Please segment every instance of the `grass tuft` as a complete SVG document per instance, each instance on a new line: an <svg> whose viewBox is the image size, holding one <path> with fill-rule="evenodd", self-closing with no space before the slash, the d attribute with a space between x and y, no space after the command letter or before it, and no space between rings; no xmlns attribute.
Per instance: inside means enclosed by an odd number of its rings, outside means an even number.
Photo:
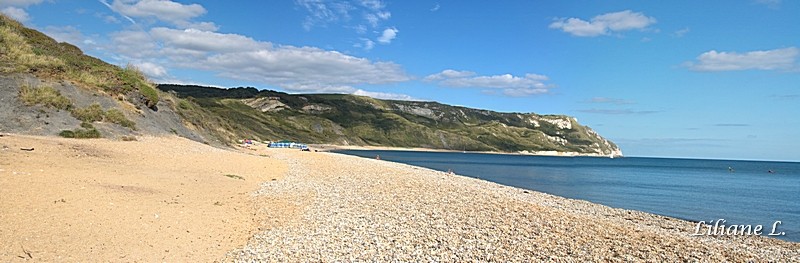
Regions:
<svg viewBox="0 0 800 263"><path fill-rule="evenodd" d="M95 103L85 108L77 108L72 110L72 115L79 120L90 123L100 121L106 121L117 124L123 127L129 128L136 131L135 123L127 118L121 110L115 109L110 109L104 112L101 105Z"/></svg>
<svg viewBox="0 0 800 263"><path fill-rule="evenodd" d="M86 122L95 122L102 121L105 115L103 110L100 105L95 103L85 108L77 108L72 110L72 115L79 120Z"/></svg>
<svg viewBox="0 0 800 263"><path fill-rule="evenodd" d="M136 129L135 125L136 125L134 121L129 120L120 110L114 109L109 109L105 114L105 120L119 125L125 127L135 130Z"/></svg>
<svg viewBox="0 0 800 263"><path fill-rule="evenodd" d="M78 128L74 130L64 130L59 133L59 136L66 138L82 138L80 139L89 138L100 138L102 137L99 131L93 126L89 123L84 122L80 124L82 128Z"/></svg>
<svg viewBox="0 0 800 263"><path fill-rule="evenodd" d="M72 106L71 100L61 95L59 91L49 86L44 86L36 88L25 85L20 88L19 95L19 99L25 104L29 106L37 105L41 105L62 110L69 110Z"/></svg>

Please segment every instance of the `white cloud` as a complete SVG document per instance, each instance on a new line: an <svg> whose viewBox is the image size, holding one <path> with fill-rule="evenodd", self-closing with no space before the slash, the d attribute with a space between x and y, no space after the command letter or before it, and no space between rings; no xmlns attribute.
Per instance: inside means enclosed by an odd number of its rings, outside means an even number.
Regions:
<svg viewBox="0 0 800 263"><path fill-rule="evenodd" d="M637 29L641 30L645 29L650 25L656 23L656 18L646 16L642 13L626 10L621 12L607 13L593 17L590 21L586 21L579 18L559 18L548 26L553 29L558 29L576 36L587 37L591 37L610 34L610 33Z"/></svg>
<svg viewBox="0 0 800 263"><path fill-rule="evenodd" d="M24 23L28 21L30 17L29 16L27 12L21 8L11 6L0 9L0 12L21 23Z"/></svg>
<svg viewBox="0 0 800 263"><path fill-rule="evenodd" d="M679 38L682 37L686 34L690 32L690 29L687 27L684 28L679 30L678 30L673 33L673 37L674 36Z"/></svg>
<svg viewBox="0 0 800 263"><path fill-rule="evenodd" d="M782 2L782 0L758 0L754 1L758 4L761 4L773 9L778 9L780 6Z"/></svg>
<svg viewBox="0 0 800 263"><path fill-rule="evenodd" d="M86 43L88 40L78 29L72 26L57 27L55 26L47 26L41 31L59 42L65 42L78 45L82 43Z"/></svg>
<svg viewBox="0 0 800 263"><path fill-rule="evenodd" d="M383 44L387 44L391 43L392 40L396 38L397 34L400 31L395 28L388 28L383 31L383 33L377 39L377 41Z"/></svg>
<svg viewBox="0 0 800 263"><path fill-rule="evenodd" d="M378 99L391 100L416 101L420 100L405 94L392 93L374 92L358 89L352 93L353 95L366 96Z"/></svg>
<svg viewBox="0 0 800 263"><path fill-rule="evenodd" d="M435 6L430 9L431 13L432 12L438 11L441 7L439 3L436 3Z"/></svg>
<svg viewBox="0 0 800 263"><path fill-rule="evenodd" d="M312 47L277 46L267 42L256 41L248 37L236 34L227 34L191 29L179 30L160 27L151 29L149 33L132 31L121 32L113 35L114 43L120 43L116 48L116 53L144 61L151 59L163 59L166 66L205 70L226 78L258 82L281 87L289 91L350 93L355 91L354 85L392 83L406 81L410 79L398 64L390 62L375 62L365 59Z"/></svg>
<svg viewBox="0 0 800 263"><path fill-rule="evenodd" d="M103 0L99 1L109 7L109 8L135 23L132 18L149 18L156 19L167 22L182 28L190 28L213 31L219 29L213 22L191 22L191 20L204 14L207 12L205 8L198 4L188 4L186 5L168 0L141 0L137 1L123 0L115 0L110 4Z"/></svg>
<svg viewBox="0 0 800 263"><path fill-rule="evenodd" d="M43 0L2 0L4 1L0 2L0 6L11 6L26 7L30 5L34 5L43 2Z"/></svg>
<svg viewBox="0 0 800 263"><path fill-rule="evenodd" d="M362 0L358 2L365 7L374 10L379 10L385 8L385 3L379 0Z"/></svg>
<svg viewBox="0 0 800 263"><path fill-rule="evenodd" d="M271 44L263 42L259 42L251 38L236 34L228 34L192 29L179 30L161 27L157 27L150 30L150 33L153 38L160 40L170 47L206 52L232 52L254 50L261 48L269 48Z"/></svg>
<svg viewBox="0 0 800 263"><path fill-rule="evenodd" d="M467 71L445 70L439 73L427 76L424 80L438 83L440 85L448 87L483 88L497 89L501 90L504 95L515 97L520 97L548 93L550 89L555 86L544 82L548 80L547 76L535 74L527 74L523 77L514 76L510 74L487 76L478 76L473 72ZM493 94L495 90L484 90Z"/></svg>
<svg viewBox="0 0 800 263"><path fill-rule="evenodd" d="M359 48L363 48L365 50L372 50L370 49L374 48L375 42L369 39L363 38L359 39L364 43L357 43L352 46Z"/></svg>
<svg viewBox="0 0 800 263"><path fill-rule="evenodd" d="M725 71L748 70L793 70L798 69L797 60L800 53L800 49L793 47L787 48L757 51L752 51L744 53L728 52L720 52L713 50L704 53L698 56L696 62L690 62L684 63L688 68L695 71Z"/></svg>
<svg viewBox="0 0 800 263"><path fill-rule="evenodd" d="M448 79L461 78L465 78L470 77L476 75L476 73L468 71L459 71L450 69L446 69L439 73L433 74L428 76L423 80L430 81L436 81Z"/></svg>
<svg viewBox="0 0 800 263"><path fill-rule="evenodd" d="M154 63L148 62L140 62L138 63L133 63L133 67L134 66L147 76L152 79L160 79L168 76L167 69L162 66Z"/></svg>
<svg viewBox="0 0 800 263"><path fill-rule="evenodd" d="M620 105L635 104L635 102L623 99L604 97L594 97L586 101L588 103L611 104Z"/></svg>
<svg viewBox="0 0 800 263"><path fill-rule="evenodd" d="M113 24L120 23L119 19L118 19L114 16L109 15L105 16L102 16L102 18L105 22L110 23L115 23Z"/></svg>

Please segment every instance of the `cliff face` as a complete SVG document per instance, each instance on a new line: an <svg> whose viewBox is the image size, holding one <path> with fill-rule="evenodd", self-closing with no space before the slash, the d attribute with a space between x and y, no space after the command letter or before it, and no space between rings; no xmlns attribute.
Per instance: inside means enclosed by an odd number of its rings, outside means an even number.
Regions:
<svg viewBox="0 0 800 263"><path fill-rule="evenodd" d="M290 139L311 143L323 143L343 145L361 145L403 147L417 147L455 150L578 155L618 156L622 154L618 147L589 128L579 124L575 118L561 115L542 115L531 113L505 113L447 105L435 102L401 101L380 100L361 96L334 94L313 94L293 95L279 92L249 88L218 89L209 87L174 85L159 85L159 89L173 93L183 99L178 105L185 105L184 110L178 109L191 123L208 126L210 130L229 129L238 136L251 137L267 140ZM214 123L209 116L216 116L224 122Z"/></svg>

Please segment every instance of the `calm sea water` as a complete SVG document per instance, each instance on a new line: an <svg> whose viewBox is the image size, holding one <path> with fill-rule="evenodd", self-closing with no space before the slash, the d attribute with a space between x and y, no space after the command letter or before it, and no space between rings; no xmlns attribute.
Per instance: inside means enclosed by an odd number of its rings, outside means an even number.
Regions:
<svg viewBox="0 0 800 263"><path fill-rule="evenodd" d="M694 221L706 221L725 219L727 225L738 224L763 225L766 235L775 221L783 221L778 229L785 232L786 236L773 236L781 239L800 242L800 163L785 162L649 158L627 157L623 158L557 157L460 153L347 150L340 153L372 158L378 155L384 160L409 164L444 171L452 169L458 174L482 179L506 185L529 189L569 198L586 200L613 207L636 210Z"/></svg>

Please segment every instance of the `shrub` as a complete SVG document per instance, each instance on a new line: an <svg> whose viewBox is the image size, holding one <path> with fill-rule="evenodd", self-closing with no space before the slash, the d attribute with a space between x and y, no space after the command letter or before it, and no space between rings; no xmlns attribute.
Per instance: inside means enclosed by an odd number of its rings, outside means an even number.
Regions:
<svg viewBox="0 0 800 263"><path fill-rule="evenodd" d="M153 88L151 84L147 82L147 79L144 75L139 69L134 66L129 64L125 68L120 71L119 76L120 79L126 87L130 87L137 90L145 97L146 101L146 106L149 108L154 108L157 103L158 103L159 99L158 93L155 88Z"/></svg>
<svg viewBox="0 0 800 263"><path fill-rule="evenodd" d="M95 103L86 108L77 108L72 110L72 115L79 120L86 122L94 122L103 120L105 115L101 106Z"/></svg>
<svg viewBox="0 0 800 263"><path fill-rule="evenodd" d="M135 129L135 123L127 118L122 112L116 109L109 109L105 114L105 120L119 125L125 127L132 129Z"/></svg>
<svg viewBox="0 0 800 263"><path fill-rule="evenodd" d="M42 105L46 107L50 107L62 110L66 110L72 107L71 101L67 98L61 95L59 91L49 86L45 86L36 88L25 85L20 88L19 95L19 99L28 106L37 105Z"/></svg>
<svg viewBox="0 0 800 263"><path fill-rule="evenodd" d="M97 130L90 124L84 122L80 126L85 128L80 128L73 130L64 130L59 133L59 136L66 138L100 138L101 136L100 132Z"/></svg>

